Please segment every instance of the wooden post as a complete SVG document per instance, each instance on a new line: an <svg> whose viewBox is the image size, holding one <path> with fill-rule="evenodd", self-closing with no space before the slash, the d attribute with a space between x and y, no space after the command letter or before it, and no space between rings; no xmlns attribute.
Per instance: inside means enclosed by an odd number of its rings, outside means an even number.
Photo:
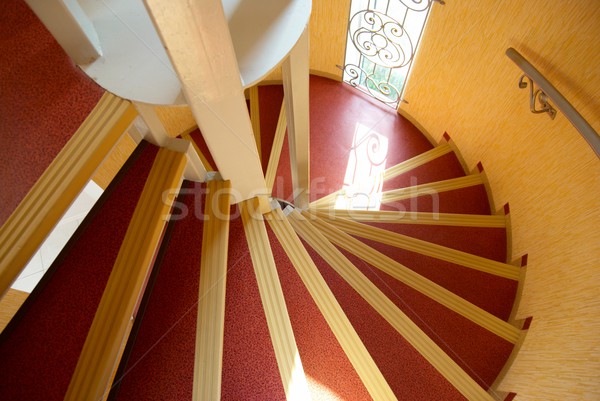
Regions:
<svg viewBox="0 0 600 401"><path fill-rule="evenodd" d="M244 95L240 73L228 25L220 0L207 0L196 2L191 2L184 0L174 0L167 2L160 0L146 0L146 5L181 81L184 94L223 179L231 181L233 202L238 202L255 196L265 190L265 182Z"/></svg>
<svg viewBox="0 0 600 401"><path fill-rule="evenodd" d="M100 43L97 33L92 23L81 8L79 4L76 0L26 0L26 2L69 56L76 64L83 65L87 64L100 57L102 54Z"/></svg>
<svg viewBox="0 0 600 401"><path fill-rule="evenodd" d="M310 176L309 139L309 37L307 28L301 36L282 66L283 83L285 97L284 97L287 116L288 134L288 140L290 152L290 166L291 164L294 202L297 207L307 209L309 201Z"/></svg>

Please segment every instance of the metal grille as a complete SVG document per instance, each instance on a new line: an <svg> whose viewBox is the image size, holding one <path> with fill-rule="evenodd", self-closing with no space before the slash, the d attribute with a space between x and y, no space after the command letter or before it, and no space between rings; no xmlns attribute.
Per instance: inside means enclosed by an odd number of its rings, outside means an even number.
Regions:
<svg viewBox="0 0 600 401"><path fill-rule="evenodd" d="M345 62L343 69L343 80L347 83L394 108L398 107L409 71L429 13L433 0L353 0L351 4Z"/></svg>

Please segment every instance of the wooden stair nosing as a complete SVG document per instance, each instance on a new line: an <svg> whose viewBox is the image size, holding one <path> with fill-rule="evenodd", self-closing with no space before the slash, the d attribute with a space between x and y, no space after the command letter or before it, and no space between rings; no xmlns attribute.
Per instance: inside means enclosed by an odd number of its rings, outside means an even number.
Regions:
<svg viewBox="0 0 600 401"><path fill-rule="evenodd" d="M289 214L289 219L295 231L317 251L327 262L339 274L383 317L430 363L460 392L469 400L494 400L491 396L481 387L451 358L412 321L356 267L308 220L296 210Z"/></svg>
<svg viewBox="0 0 600 401"><path fill-rule="evenodd" d="M446 144L442 144L434 148L402 162L385 170L383 173L383 180L386 181L412 170L448 153L452 152L452 149ZM311 207L323 207L326 205L330 205L334 203L337 196L341 194L343 190L339 190L311 203Z"/></svg>
<svg viewBox="0 0 600 401"><path fill-rule="evenodd" d="M388 245L435 258L466 267L513 280L519 280L520 274L520 269L516 266L489 259L411 237L368 225L341 218L328 219L329 224L333 225L348 234L354 235Z"/></svg>
<svg viewBox="0 0 600 401"><path fill-rule="evenodd" d="M102 399L107 395L122 353L135 316L136 305L146 278L151 268L151 263L157 249L171 204L162 200L163 193L181 185L187 157L183 154L162 148L158 153L135 210L87 337L66 394L65 400Z"/></svg>
<svg viewBox="0 0 600 401"><path fill-rule="evenodd" d="M454 178L446 180L423 184L386 191L381 193L381 202L386 203L403 200L425 195L436 195L441 192L446 192L484 184L480 174L473 174L462 177Z"/></svg>
<svg viewBox="0 0 600 401"><path fill-rule="evenodd" d="M264 221L258 207L258 200L254 198L242 203L241 208L242 219L258 286L275 354L287 400L293 400L302 401L310 399L310 395L306 378L300 358L276 267Z"/></svg>
<svg viewBox="0 0 600 401"><path fill-rule="evenodd" d="M199 298L197 314L193 392L193 401L204 400L209 401L221 398L222 365L226 283L228 246L229 236L229 215L230 209L228 196L222 196L222 191L230 187L230 181L209 180L207 184L207 195L205 203L205 214L201 254L199 288Z"/></svg>
<svg viewBox="0 0 600 401"><path fill-rule="evenodd" d="M255 85L249 88L250 115L251 119L251 123L254 135L258 153L259 160L260 160L262 164L263 156L262 158L261 140L260 118L259 99L259 94L258 87L259 86Z"/></svg>
<svg viewBox="0 0 600 401"><path fill-rule="evenodd" d="M280 209L276 209L266 216L271 227L310 294L357 373L370 395L376 400L397 399L344 312L295 232L288 220Z"/></svg>
<svg viewBox="0 0 600 401"><path fill-rule="evenodd" d="M273 188L282 149L287 126L287 120L285 108L285 101L283 101L281 107L275 134L265 176L266 187L271 193Z"/></svg>
<svg viewBox="0 0 600 401"><path fill-rule="evenodd" d="M406 211L408 212L372 210L359 210L317 208L315 209L309 209L321 218L330 219L342 218L359 222L372 223L408 224L448 226L474 227L495 228L506 228L506 220L505 216L499 215L484 215L464 214L442 213L420 212Z"/></svg>
<svg viewBox="0 0 600 401"><path fill-rule="evenodd" d="M4 293L21 272L27 262L62 216L72 202L91 178L96 170L136 116L136 112L129 102L106 92L88 117L46 170L0 229L0 294Z"/></svg>
<svg viewBox="0 0 600 401"><path fill-rule="evenodd" d="M514 344L520 336L520 330L514 326L466 300L415 272L339 229L320 219L311 219L312 224L319 229L328 240L344 249L389 275L453 311L459 314L498 336Z"/></svg>

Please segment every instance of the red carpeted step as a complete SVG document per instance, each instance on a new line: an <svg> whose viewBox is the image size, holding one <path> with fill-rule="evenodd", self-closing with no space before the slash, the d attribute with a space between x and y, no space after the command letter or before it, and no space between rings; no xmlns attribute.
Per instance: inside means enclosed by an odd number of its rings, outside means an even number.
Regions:
<svg viewBox="0 0 600 401"><path fill-rule="evenodd" d="M0 85L1 89L0 104L0 158L2 165L0 172L0 225L4 223L30 189L79 127L105 92L80 70L74 64L23 0L5 0L0 2Z"/></svg>
<svg viewBox="0 0 600 401"><path fill-rule="evenodd" d="M141 145L126 166L103 195L96 206L77 231L74 237L53 264L44 278L0 337L0 393L5 400L62 400L65 394L106 284L120 248L124 236L158 149L151 145Z"/></svg>
<svg viewBox="0 0 600 401"><path fill-rule="evenodd" d="M431 257L393 247L370 240L360 239L364 243L461 297L500 318L508 321L516 295L517 281L504 278L447 262Z"/></svg>
<svg viewBox="0 0 600 401"><path fill-rule="evenodd" d="M283 87L280 85L266 85L258 87L259 93L260 126L261 138L261 145L263 172L266 172L267 165L271 151L283 99Z"/></svg>
<svg viewBox="0 0 600 401"><path fill-rule="evenodd" d="M241 219L238 209L234 208L230 228L226 298L222 387L222 400L285 400L285 395L267 325Z"/></svg>
<svg viewBox="0 0 600 401"><path fill-rule="evenodd" d="M202 135L200 130L197 128L189 134L207 160L215 171L218 171L218 167L215 162Z"/></svg>
<svg viewBox="0 0 600 401"><path fill-rule="evenodd" d="M507 250L506 244L507 240L506 235L506 229L499 227L473 227L403 224L377 223L365 223L369 225L440 245L476 255L500 262L506 262Z"/></svg>
<svg viewBox="0 0 600 401"><path fill-rule="evenodd" d="M305 246L357 332L381 371L399 400L421 400L425 401L436 400L464 400L464 397L405 340L401 337L393 327L383 318L312 249L305 242Z"/></svg>
<svg viewBox="0 0 600 401"><path fill-rule="evenodd" d="M130 338L130 355L117 374L113 387L118 386L116 393L110 397L114 400L188 400L192 398L198 293L203 226L202 218L205 185L185 181L181 194L177 199L169 229L160 253L162 257L154 267L154 285L149 285L146 290L151 292L146 300L143 315L138 314L139 324L135 338Z"/></svg>
<svg viewBox="0 0 600 401"><path fill-rule="evenodd" d="M465 176L462 166L454 153L450 152L420 166L415 168L410 171L388 180L384 182L383 191L425 184Z"/></svg>
<svg viewBox="0 0 600 401"><path fill-rule="evenodd" d="M346 401L364 401L372 399L363 384L309 293L273 232L267 227L272 248L295 337L313 401L340 399Z"/></svg>
<svg viewBox="0 0 600 401"><path fill-rule="evenodd" d="M506 362L513 348L512 344L493 334L467 319L443 306L347 252L342 250L345 256L351 261L415 323L450 356L464 370L483 387L487 389L493 382ZM478 288L482 292L487 292L487 288ZM505 304L513 304L504 299ZM447 270L446 276L450 275Z"/></svg>
<svg viewBox="0 0 600 401"><path fill-rule="evenodd" d="M470 214L476 214L489 215L491 212L486 191L485 186L482 184L465 188L425 195L399 201L392 202L381 205L381 210L392 211L397 211L403 213L407 211L432 212L447 213Z"/></svg>

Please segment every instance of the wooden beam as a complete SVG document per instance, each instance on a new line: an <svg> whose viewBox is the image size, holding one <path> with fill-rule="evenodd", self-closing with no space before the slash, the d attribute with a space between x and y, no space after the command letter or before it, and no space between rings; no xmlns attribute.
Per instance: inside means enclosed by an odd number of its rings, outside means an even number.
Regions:
<svg viewBox="0 0 600 401"><path fill-rule="evenodd" d="M276 209L266 216L270 225L316 304L367 390L374 400L394 400L396 397L349 320L298 237L289 222L280 209Z"/></svg>
<svg viewBox="0 0 600 401"><path fill-rule="evenodd" d="M0 300L0 333L2 332L12 319L18 311L29 295L29 293L22 291L10 288L6 293Z"/></svg>
<svg viewBox="0 0 600 401"><path fill-rule="evenodd" d="M92 178L93 181L104 190L106 189L131 155L136 148L138 144L129 134L124 134L110 152L94 174Z"/></svg>
<svg viewBox="0 0 600 401"><path fill-rule="evenodd" d="M203 165L206 171L216 171L215 167L213 167L195 141L188 132L187 134L182 134L181 136L182 138L191 142Z"/></svg>
<svg viewBox="0 0 600 401"><path fill-rule="evenodd" d="M202 242L201 265L199 289L193 389L193 401L205 400L209 401L221 399L222 364L226 283L229 228L230 201L228 191L231 184L227 181L220 181L212 180L207 182L207 194L205 204L205 216Z"/></svg>
<svg viewBox="0 0 600 401"><path fill-rule="evenodd" d="M143 123L136 122L136 126L145 139L149 142L157 146L163 147L167 145L171 138L166 129L154 105L152 105L140 102L134 102L134 105L138 112Z"/></svg>
<svg viewBox="0 0 600 401"><path fill-rule="evenodd" d="M329 241L313 224L294 209L288 216L295 231L326 260L329 265L341 276L383 317L436 369L464 396L469 400L495 400L481 387L409 318Z"/></svg>
<svg viewBox="0 0 600 401"><path fill-rule="evenodd" d="M381 253L320 219L315 219L311 221L328 240L352 253L382 271L432 299L493 333L514 344L520 336L520 329L473 304ZM312 217L308 213L306 216Z"/></svg>
<svg viewBox="0 0 600 401"><path fill-rule="evenodd" d="M483 215L463 214L441 213L419 212L405 211L407 212L393 211L365 210L329 209L317 209L312 210L314 214L323 219L332 220L339 218L360 222L369 223L413 224L424 225L449 226L474 227L497 228L506 228L506 217L502 215Z"/></svg>
<svg viewBox="0 0 600 401"><path fill-rule="evenodd" d="M379 242L388 245L435 258L484 272L513 280L519 280L520 274L520 268L513 265L500 262L432 243L364 224L340 218L329 220L329 223L348 234L354 235Z"/></svg>
<svg viewBox="0 0 600 401"><path fill-rule="evenodd" d="M263 160L261 145L260 115L259 102L259 94L258 87L259 86L255 85L249 88L250 115L252 128L254 135L258 153L261 164Z"/></svg>
<svg viewBox="0 0 600 401"><path fill-rule="evenodd" d="M145 0L147 7L179 78L187 101L223 179L231 181L232 190L236 195L235 203L255 196L257 191L265 188L264 178L243 90L237 60L221 0L188 1L184 0L173 0L166 2L159 0Z"/></svg>
<svg viewBox="0 0 600 401"><path fill-rule="evenodd" d="M241 204L241 212L244 228L267 322L287 400L296 400L301 401L310 399L309 391L286 306L284 297L271 249L263 217L259 210L258 199L250 199Z"/></svg>
<svg viewBox="0 0 600 401"><path fill-rule="evenodd" d="M287 121L285 107L285 100L281 107L278 121L269 159L265 176L266 186L270 194L272 192L277 171L286 131L287 129Z"/></svg>
<svg viewBox="0 0 600 401"><path fill-rule="evenodd" d="M102 56L101 44L97 33L92 23L76 0L26 0L26 2L33 11L71 59L78 65L84 65L89 63Z"/></svg>
<svg viewBox="0 0 600 401"><path fill-rule="evenodd" d="M294 202L297 207L304 208L308 207L309 202L310 180L309 109L309 38L308 27L301 36L282 66L283 81L288 127L288 138Z"/></svg>
<svg viewBox="0 0 600 401"><path fill-rule="evenodd" d="M131 103L109 93L105 93L94 109L45 171L6 222L0 229L0 296L5 293L66 211L125 132L137 114Z"/></svg>
<svg viewBox="0 0 600 401"><path fill-rule="evenodd" d="M186 155L163 148L158 153L131 220L84 345L64 400L104 400L107 396L133 323L144 285L148 277L172 204L173 199L163 200L164 193L171 193L173 197L181 184L186 161Z"/></svg>

